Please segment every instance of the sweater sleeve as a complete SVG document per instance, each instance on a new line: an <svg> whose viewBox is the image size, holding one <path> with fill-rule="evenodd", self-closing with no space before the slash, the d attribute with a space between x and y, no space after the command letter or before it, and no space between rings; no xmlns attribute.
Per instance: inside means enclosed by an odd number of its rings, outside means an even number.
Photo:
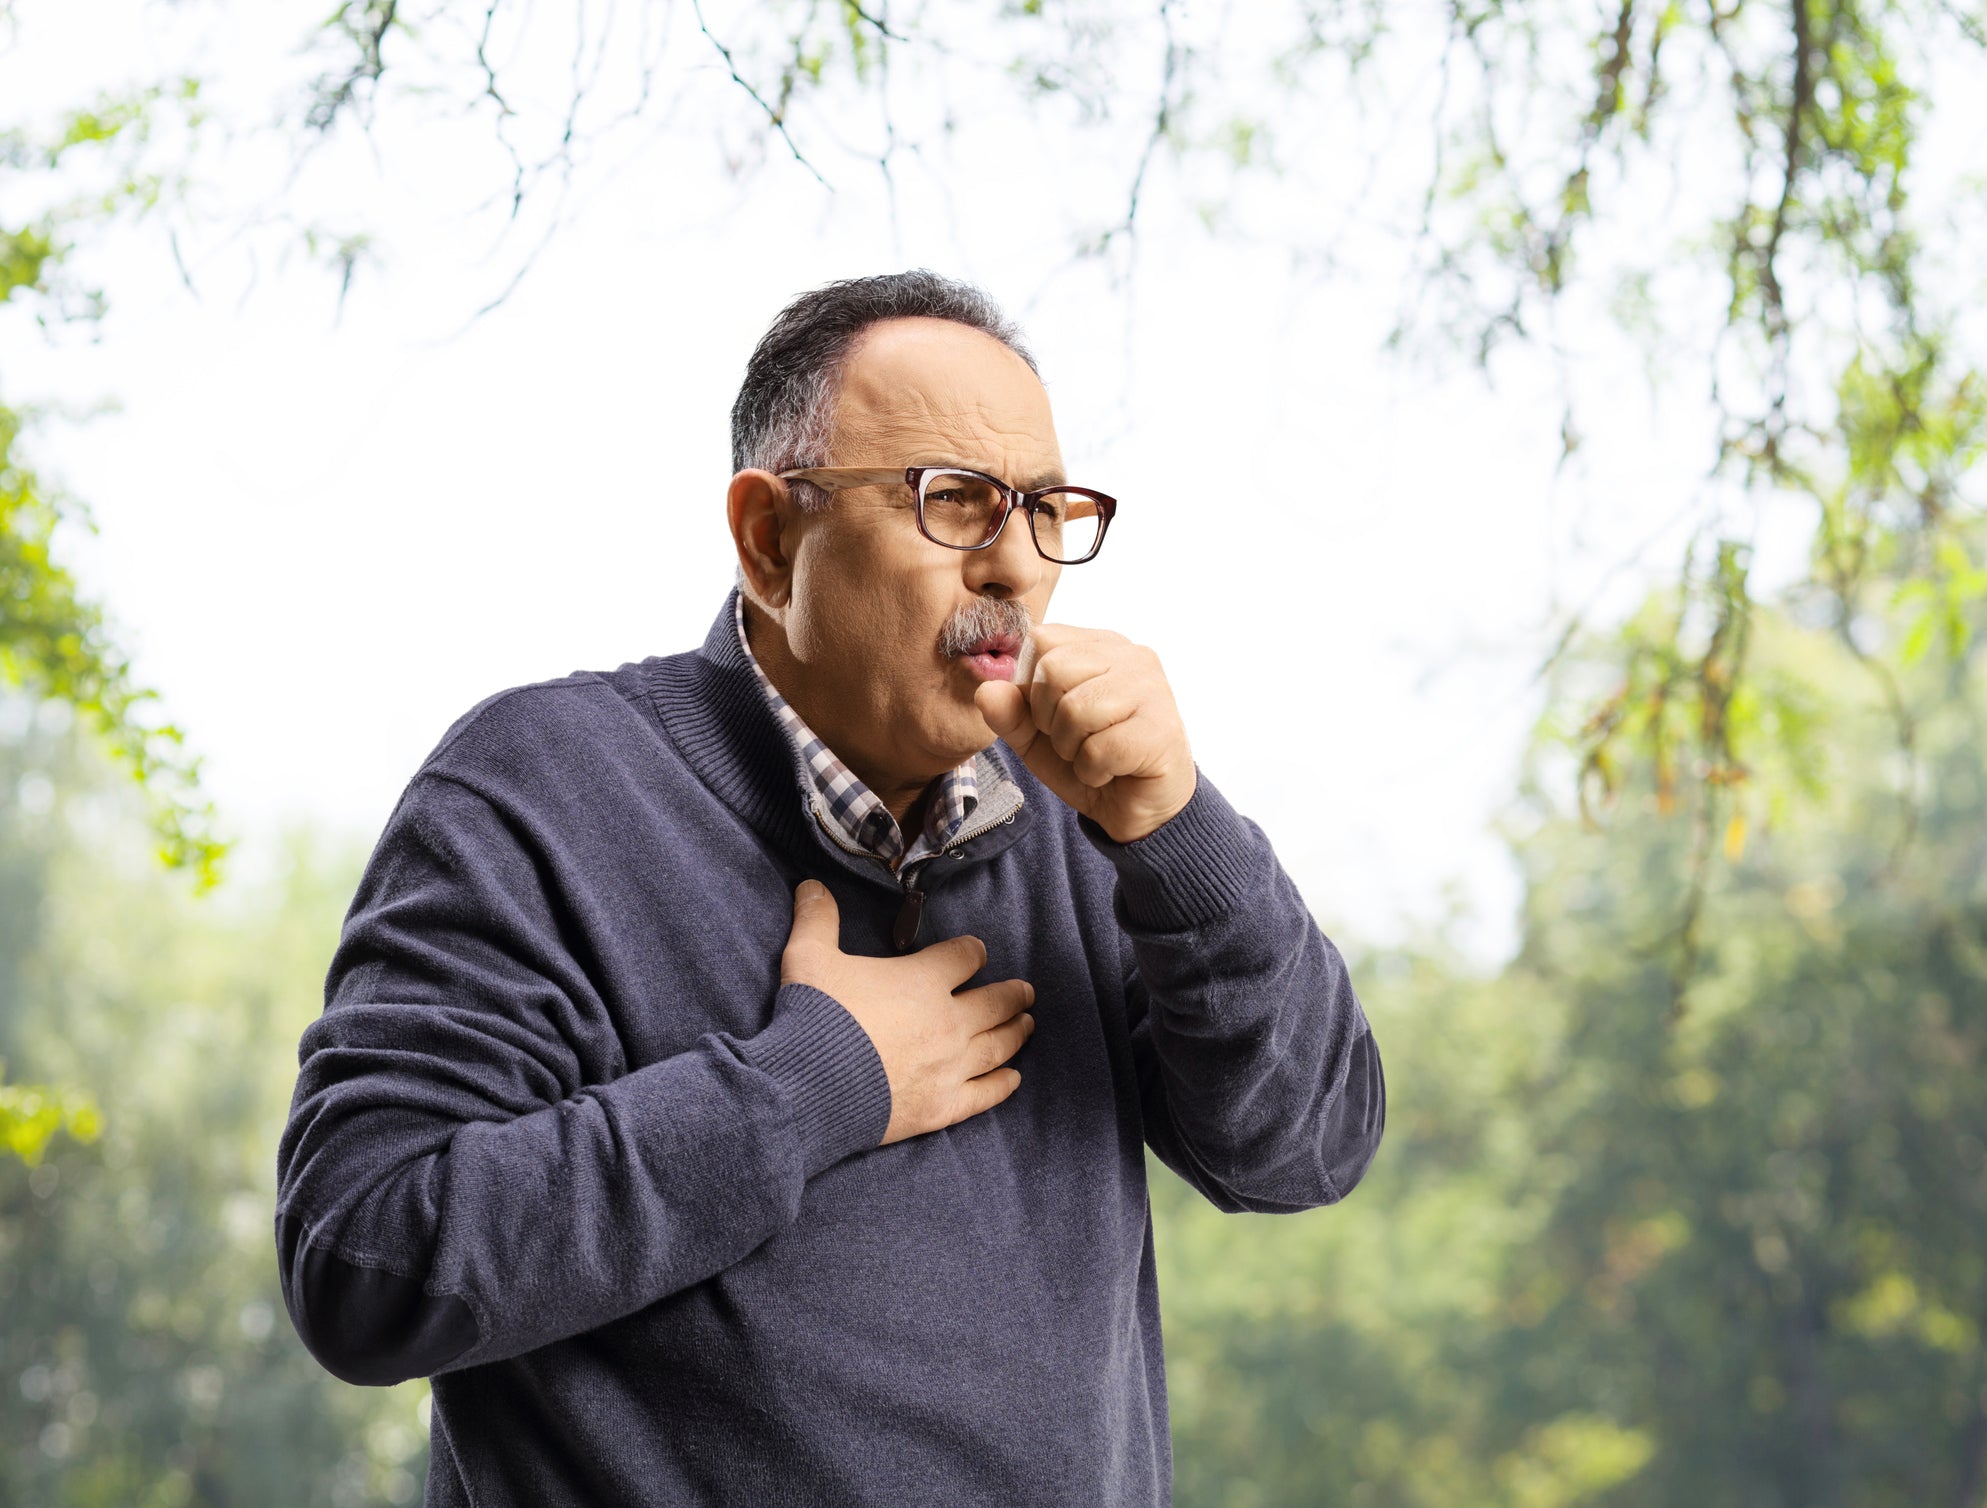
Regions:
<svg viewBox="0 0 1987 1508"><path fill-rule="evenodd" d="M1120 845L1088 817L1078 816L1080 831L1117 869L1114 906L1121 933L1127 1008L1148 1144L1165 1163L1223 1211L1293 1212L1335 1202L1351 1191L1377 1151L1384 1125L1385 1088L1377 1046L1338 949L1319 929L1260 827L1239 813L1198 770L1196 791L1184 809L1144 838Z"/></svg>
<svg viewBox="0 0 1987 1508"><path fill-rule="evenodd" d="M572 924L524 824L450 777L427 772L409 784L362 877L326 980L326 1009L301 1035L298 1081L279 1148L276 1229L282 1291L298 1335L326 1370L352 1384L384 1385L508 1358L615 1320L734 1264L797 1217L804 1181L839 1159L882 1141L890 1110L888 1080L866 1032L833 997L801 983L778 987L768 1025L748 1039L711 1031L686 1050L639 1068L584 1072L576 1043L590 1043L591 1061L618 1057L618 1041L573 946Z"/></svg>

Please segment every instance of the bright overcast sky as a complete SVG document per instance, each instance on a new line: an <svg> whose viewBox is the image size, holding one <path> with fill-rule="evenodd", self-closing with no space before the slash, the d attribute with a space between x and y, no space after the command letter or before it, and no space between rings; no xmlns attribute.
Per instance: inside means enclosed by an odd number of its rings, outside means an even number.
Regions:
<svg viewBox="0 0 1987 1508"><path fill-rule="evenodd" d="M828 279L921 265L977 280L1023 319L1049 385L1071 478L1117 493L1122 508L1104 556L1063 576L1050 617L1124 632L1160 652L1204 774L1267 832L1325 932L1352 941L1395 939L1462 899L1461 945L1488 964L1514 945L1515 874L1488 822L1509 793L1538 698L1529 678L1559 619L1688 498L1710 452L1694 388L1672 410L1653 407L1630 364L1581 376L1617 418L1580 490L1554 486L1559 417L1554 379L1541 362L1511 361L1494 391L1466 371L1442 380L1379 354L1401 287L1398 254L1373 237L1344 271L1295 273L1275 236L1205 234L1161 155L1147 184L1136 268L1127 284L1095 262L1067 266L1068 216L1120 203L1142 128L1128 121L1109 154L1022 119L960 139L943 182L913 161L899 169L895 229L879 173L822 146L833 194L777 155L742 188L724 176L707 119L746 139L728 79L688 51L694 87L669 128L589 196L504 305L472 323L513 254L455 208L495 186L486 122L381 134L376 158L354 144L309 180L340 225L362 218L381 246L333 325L334 285L319 271L263 263L251 290L242 251L215 234L188 249L189 293L157 233L134 233L88 264L112 298L100 340L42 340L20 322L6 327L5 399L116 397L121 413L35 433L32 454L94 509L100 537L69 536L67 555L136 648L136 669L188 731L229 827L254 842L285 816L306 816L370 838L442 730L477 700L505 686L697 647L730 588L735 554L724 520L729 408L750 347L784 301ZM27 0L0 68L0 97L17 120L145 74L147 53L190 57L229 100L267 100L286 45L322 10L269 4L196 25L201 9ZM1273 228L1304 220L1299 184L1266 180L1250 201ZM1648 558L1668 570L1679 536L1668 534ZM714 29L740 5L707 4ZM1632 570L1605 601L1631 600Z"/></svg>

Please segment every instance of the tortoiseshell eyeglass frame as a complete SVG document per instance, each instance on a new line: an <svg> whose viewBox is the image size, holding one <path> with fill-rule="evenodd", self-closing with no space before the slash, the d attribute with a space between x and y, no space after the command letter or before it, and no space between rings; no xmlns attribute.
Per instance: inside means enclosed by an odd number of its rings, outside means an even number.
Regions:
<svg viewBox="0 0 1987 1508"><path fill-rule="evenodd" d="M1024 492L989 474L964 467L931 465L899 469L842 467L797 468L776 474L783 479L807 481L828 490L869 485L886 485L901 482L911 487L916 501L916 523L921 535L942 548L979 551L995 543L1014 509L1022 507L1029 522L1031 539L1041 557L1058 564L1081 564L1094 558L1101 548L1115 512L1116 497L1088 488L1060 484ZM1005 501L987 538L976 545L958 545L936 539L925 527L923 512L927 479L936 475L963 475L983 480L998 489ZM1076 493L1095 502L1099 512L1099 532L1086 556L1064 562L1046 552L1034 529L1035 505L1051 493Z"/></svg>

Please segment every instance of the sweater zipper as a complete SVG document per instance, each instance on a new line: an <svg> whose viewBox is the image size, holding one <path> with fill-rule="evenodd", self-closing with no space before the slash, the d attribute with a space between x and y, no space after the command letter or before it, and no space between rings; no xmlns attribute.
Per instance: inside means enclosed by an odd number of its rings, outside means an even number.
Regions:
<svg viewBox="0 0 1987 1508"><path fill-rule="evenodd" d="M903 900L893 926L893 944L899 953L906 953L915 948L927 897L926 892L916 884L925 862L942 857L995 826L1012 823L1015 813L1010 811L1006 816L991 820L961 833L942 849L917 861L918 872L910 875L898 874ZM845 851L868 858L889 868L888 861L873 853L852 847L835 833L818 809L813 808L817 822L832 841Z"/></svg>

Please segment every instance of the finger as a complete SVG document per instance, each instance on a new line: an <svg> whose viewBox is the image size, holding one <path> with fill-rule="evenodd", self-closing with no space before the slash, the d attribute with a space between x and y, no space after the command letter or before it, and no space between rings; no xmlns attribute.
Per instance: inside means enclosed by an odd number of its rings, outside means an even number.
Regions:
<svg viewBox="0 0 1987 1508"><path fill-rule="evenodd" d="M1067 688L1050 679L1046 666L1041 666L1027 688L1030 721L1041 731L1053 727L1058 706ZM1060 675L1060 664L1056 672Z"/></svg>
<svg viewBox="0 0 1987 1508"><path fill-rule="evenodd" d="M968 1060L976 1074L989 1071L1008 1061L1025 1043L1034 1030L1034 1017L1024 1013L976 1035L969 1042Z"/></svg>
<svg viewBox="0 0 1987 1508"><path fill-rule="evenodd" d="M818 932L825 928L830 941L838 941L839 910L831 891L820 881L808 879L799 883L794 896L795 921L796 929L805 928L811 932Z"/></svg>
<svg viewBox="0 0 1987 1508"><path fill-rule="evenodd" d="M1057 753L1073 764L1086 740L1133 717L1139 704L1135 688L1112 677L1096 676L1065 692L1058 702L1053 723L1048 726L1048 736Z"/></svg>
<svg viewBox="0 0 1987 1508"><path fill-rule="evenodd" d="M918 956L929 956L950 990L954 990L986 966L988 955L984 940L974 934L961 934L953 937L939 940L918 951Z"/></svg>
<svg viewBox="0 0 1987 1508"><path fill-rule="evenodd" d="M1035 664L1044 647L1040 641L1038 629L1026 634L1018 652L1012 674L1011 684L1018 688L1026 686L1032 678Z"/></svg>
<svg viewBox="0 0 1987 1508"><path fill-rule="evenodd" d="M785 953L788 958L809 956L815 953L831 953L839 951L839 910L832 894L824 884L810 879L802 882L796 889L793 900L793 918Z"/></svg>
<svg viewBox="0 0 1987 1508"><path fill-rule="evenodd" d="M1144 773L1149 761L1150 739L1135 719L1129 719L1089 735L1071 760L1072 768L1083 783L1094 788L1108 784L1120 775L1136 775Z"/></svg>
<svg viewBox="0 0 1987 1508"><path fill-rule="evenodd" d="M1071 644L1058 651L1052 660L1045 654L1027 688L1031 718L1039 729L1048 730L1054 727L1059 705L1063 697L1110 668L1111 661L1108 654L1085 645Z"/></svg>
<svg viewBox="0 0 1987 1508"><path fill-rule="evenodd" d="M1010 1067L1000 1067L965 1082L955 1103L960 1112L951 1124L955 1124L991 1108L1009 1097L1019 1086L1021 1079L1019 1071Z"/></svg>
<svg viewBox="0 0 1987 1508"><path fill-rule="evenodd" d="M976 705L994 732L1022 752L1036 731L1029 717L1025 681L1018 672L1013 682L995 680L984 682L975 692Z"/></svg>
<svg viewBox="0 0 1987 1508"><path fill-rule="evenodd" d="M975 1031L982 1031L1008 1021L1033 1006L1035 999L1035 988L1025 980L1009 980L986 985L956 997L970 1007L965 1024Z"/></svg>

